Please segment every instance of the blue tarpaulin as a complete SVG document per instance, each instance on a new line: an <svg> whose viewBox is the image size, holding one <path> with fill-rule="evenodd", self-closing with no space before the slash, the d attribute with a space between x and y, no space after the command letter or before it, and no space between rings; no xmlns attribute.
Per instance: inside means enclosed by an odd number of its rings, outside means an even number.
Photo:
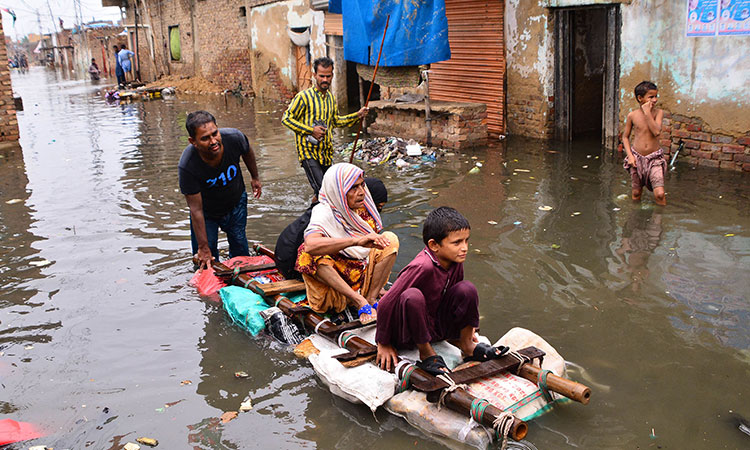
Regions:
<svg viewBox="0 0 750 450"><path fill-rule="evenodd" d="M448 28L444 0L329 0L329 12L343 14L344 48L344 58L349 61L372 66L376 64L387 16L390 15L389 27L385 37L380 66L413 66L447 60L451 57L448 36Z"/></svg>

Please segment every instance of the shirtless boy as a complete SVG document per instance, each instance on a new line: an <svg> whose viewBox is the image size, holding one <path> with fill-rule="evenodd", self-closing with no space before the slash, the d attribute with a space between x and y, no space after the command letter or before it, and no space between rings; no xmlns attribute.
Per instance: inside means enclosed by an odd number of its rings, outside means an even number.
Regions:
<svg viewBox="0 0 750 450"><path fill-rule="evenodd" d="M635 95L640 107L628 114L622 137L623 144L627 155L624 165L625 169L629 171L632 181L632 199L640 202L643 186L653 191L655 202L659 205L666 205L664 182L666 167L666 161L662 150L658 144L658 138L661 132L661 127L663 116L663 111L655 107L658 97L657 85L648 81L643 81L635 87ZM634 139L631 146L630 139L631 131L634 131Z"/></svg>
<svg viewBox="0 0 750 450"><path fill-rule="evenodd" d="M497 358L509 350L506 346L494 347L476 341L475 332L479 325L478 296L475 286L463 278L463 263L467 257L470 228L468 220L453 208L441 207L429 212L423 227L423 239L425 247L401 272L392 287L379 302L377 330L375 339L377 343L377 363L381 369L390 370L398 363L398 349L418 347L420 360L417 366L434 375L439 375L450 371L442 357L436 354L431 343L445 339L459 348L468 360L481 361Z"/></svg>

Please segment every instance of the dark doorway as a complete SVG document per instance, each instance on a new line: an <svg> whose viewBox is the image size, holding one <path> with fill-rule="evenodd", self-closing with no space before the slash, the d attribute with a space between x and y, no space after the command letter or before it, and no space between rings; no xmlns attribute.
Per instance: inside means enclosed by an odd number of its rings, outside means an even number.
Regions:
<svg viewBox="0 0 750 450"><path fill-rule="evenodd" d="M606 10L602 8L591 8L572 11L571 24L571 37L573 50L572 61L572 77L571 81L572 95L571 133L573 139L582 138L601 137L602 127L602 104L603 98L605 53L606 47L601 43L606 41Z"/></svg>
<svg viewBox="0 0 750 450"><path fill-rule="evenodd" d="M615 146L618 132L618 100L620 11L618 5L554 9L556 42L555 83L555 114L557 138L563 140L599 138L607 148Z"/></svg>
<svg viewBox="0 0 750 450"><path fill-rule="evenodd" d="M350 111L358 110L360 107L360 96L358 79L358 75L356 67L356 63L350 61L346 61L346 89L348 102L348 106Z"/></svg>

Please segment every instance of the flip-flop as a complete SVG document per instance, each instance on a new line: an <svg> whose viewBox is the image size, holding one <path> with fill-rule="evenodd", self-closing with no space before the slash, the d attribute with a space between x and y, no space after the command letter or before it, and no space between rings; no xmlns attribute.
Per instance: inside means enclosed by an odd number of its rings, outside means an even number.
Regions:
<svg viewBox="0 0 750 450"><path fill-rule="evenodd" d="M434 376L446 374L451 372L444 360L440 355L434 355L416 363L416 366Z"/></svg>
<svg viewBox="0 0 750 450"><path fill-rule="evenodd" d="M478 343L475 348L471 356L465 358L463 362L475 361L482 362L490 360L499 358L509 351L509 347L505 346L492 347L491 345L484 343Z"/></svg>
<svg viewBox="0 0 750 450"><path fill-rule="evenodd" d="M372 316L373 313L375 308L373 308L370 304L366 304L366 305L362 307L357 311L359 320L363 325L372 323L378 319L374 318L369 319L371 320L365 321L360 318L363 314L367 314L371 316Z"/></svg>

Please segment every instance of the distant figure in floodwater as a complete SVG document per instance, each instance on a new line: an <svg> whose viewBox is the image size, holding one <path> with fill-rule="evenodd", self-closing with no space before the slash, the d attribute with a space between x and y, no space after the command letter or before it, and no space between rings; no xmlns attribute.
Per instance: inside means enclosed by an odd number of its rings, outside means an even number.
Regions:
<svg viewBox="0 0 750 450"><path fill-rule="evenodd" d="M99 80L100 78L100 70L96 62L95 58L91 58L91 63L88 69L89 75L90 73L91 80Z"/></svg>
<svg viewBox="0 0 750 450"><path fill-rule="evenodd" d="M488 344L478 342L475 333L479 326L478 293L474 284L464 279L463 264L467 257L470 234L470 225L467 219L456 210L449 207L439 207L428 214L423 226L423 240L425 247L400 273L392 286L379 302L377 329L375 339L377 343L377 365L384 370L392 370L398 362L398 349L418 348L420 361L416 365L434 376L451 372L442 357L436 354L432 346L434 342L446 340L460 349L468 361L485 361L498 358L510 349L504 346L494 347Z"/></svg>
<svg viewBox="0 0 750 450"><path fill-rule="evenodd" d="M132 70L131 57L135 55L132 51L128 50L125 44L122 45L118 53L118 61L122 68L123 72L123 77L124 81L134 81L134 75L132 74Z"/></svg>
<svg viewBox="0 0 750 450"><path fill-rule="evenodd" d="M121 65L119 61L119 49L117 45L113 46L115 56L114 61L115 59L115 73L117 80L118 87L122 87L125 83L125 79L124 72Z"/></svg>
<svg viewBox="0 0 750 450"><path fill-rule="evenodd" d="M343 116L339 115L337 104L333 93L329 91L330 86L333 76L334 62L330 58L322 57L314 60L313 65L315 85L297 94L293 99L283 116L282 123L294 132L298 158L312 188L314 193L313 204L316 200L325 173L332 164L331 128L350 126L366 116L369 108L362 108L357 112Z"/></svg>
<svg viewBox="0 0 750 450"><path fill-rule="evenodd" d="M658 138L661 132L663 113L661 109L655 107L658 97L657 85L649 81L643 81L636 86L634 92L640 107L628 114L622 137L623 145L627 155L624 164L624 168L629 171L632 181L632 199L640 202L643 186L653 191L655 202L659 205L666 205L665 181L666 163L663 150L659 147ZM634 131L634 139L631 146L630 139L631 131Z"/></svg>
<svg viewBox="0 0 750 450"><path fill-rule="evenodd" d="M213 259L218 260L218 231L220 227L227 235L230 257L250 255L246 235L247 211L247 195L239 162L240 157L251 174L251 185L255 199L260 197L262 188L258 173L255 156L246 136L239 130L232 128L218 128L214 116L205 111L194 111L187 116L186 125L190 144L184 150L178 165L179 185L190 210L191 238L193 260L201 268L208 267Z"/></svg>

